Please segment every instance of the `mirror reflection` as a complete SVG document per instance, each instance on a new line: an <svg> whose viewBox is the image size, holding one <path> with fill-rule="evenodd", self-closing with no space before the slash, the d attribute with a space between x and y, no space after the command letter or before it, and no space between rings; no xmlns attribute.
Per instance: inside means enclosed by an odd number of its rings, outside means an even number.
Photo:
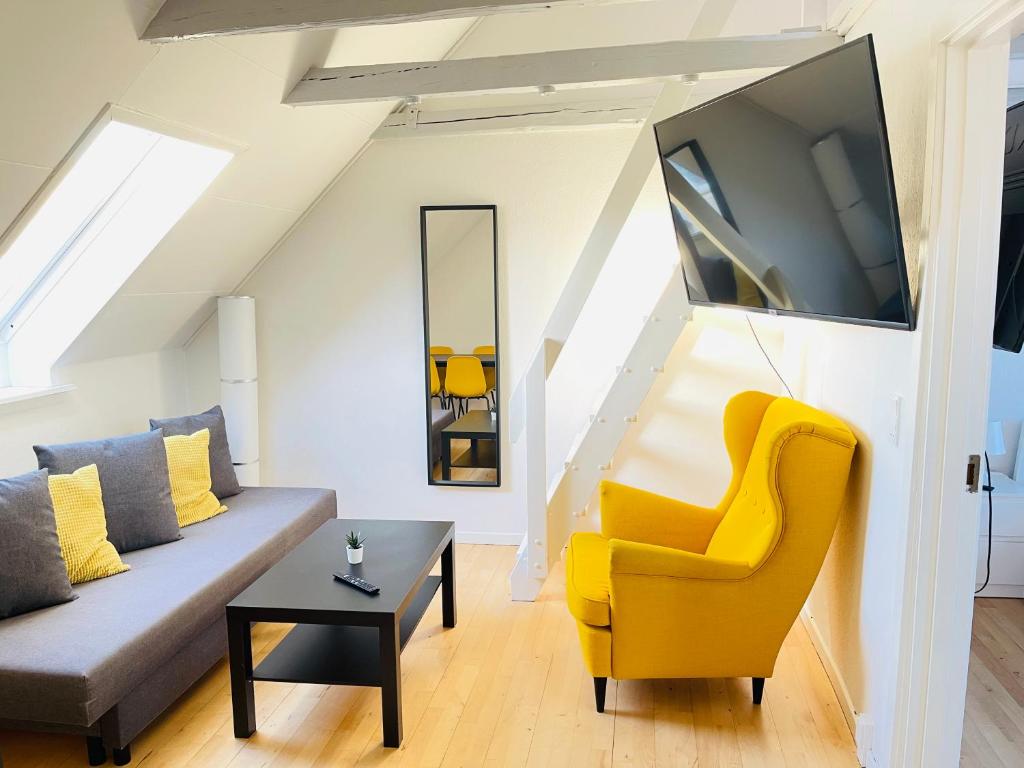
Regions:
<svg viewBox="0 0 1024 768"><path fill-rule="evenodd" d="M427 405L429 482L435 484L499 486L499 358L497 346L496 281L496 206L428 206L421 208L421 242L423 265L426 382L428 387Z"/></svg>

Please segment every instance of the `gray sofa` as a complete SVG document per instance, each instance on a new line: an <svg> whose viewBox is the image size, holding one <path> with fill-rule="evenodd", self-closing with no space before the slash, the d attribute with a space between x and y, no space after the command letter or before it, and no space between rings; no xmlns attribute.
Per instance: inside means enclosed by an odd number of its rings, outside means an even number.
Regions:
<svg viewBox="0 0 1024 768"><path fill-rule="evenodd" d="M104 763L107 748L114 750L114 763L121 765L130 761L130 741L226 654L225 604L337 512L335 492L321 489L252 488L225 501L230 511L182 530L182 540L122 555L132 568L129 572L75 586L78 600L0 621L0 727L78 733L86 736L90 764Z"/></svg>

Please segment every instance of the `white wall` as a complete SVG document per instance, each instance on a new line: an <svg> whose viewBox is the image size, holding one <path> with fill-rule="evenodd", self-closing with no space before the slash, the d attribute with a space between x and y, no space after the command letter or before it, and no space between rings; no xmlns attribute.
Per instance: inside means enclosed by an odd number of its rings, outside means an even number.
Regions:
<svg viewBox="0 0 1024 768"><path fill-rule="evenodd" d="M636 129L618 128L610 130L432 138L375 143L244 286L244 292L256 296L259 340L262 473L265 484L305 484L337 488L341 515L455 519L459 536L518 544L524 529L521 470L517 454L504 439L501 489L465 489L427 486L419 227L420 204L496 203L499 250L499 304L503 406L538 343L540 333L634 139ZM211 322L188 348L188 377L193 408L207 405L216 392L216 338ZM507 406L501 421L507 426Z"/></svg>
<svg viewBox="0 0 1024 768"><path fill-rule="evenodd" d="M469 354L478 346L494 346L495 300L494 232L491 211L435 211L427 213L427 218L430 346L450 346L456 353ZM435 225L442 226L441 218L452 215L463 221L475 220L468 232L460 230L458 242L450 242L432 231Z"/></svg>
<svg viewBox="0 0 1024 768"><path fill-rule="evenodd" d="M181 414L185 408L184 353L180 350L129 356L54 368L54 377L57 383L75 385L74 391L42 399L0 406L0 477L6 477L37 468L32 446L36 444L72 442L147 431L149 418L159 418Z"/></svg>

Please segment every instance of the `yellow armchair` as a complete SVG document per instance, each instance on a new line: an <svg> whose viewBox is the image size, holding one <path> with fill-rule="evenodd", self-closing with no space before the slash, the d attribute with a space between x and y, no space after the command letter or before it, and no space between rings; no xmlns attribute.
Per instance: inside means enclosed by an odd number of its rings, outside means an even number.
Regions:
<svg viewBox="0 0 1024 768"><path fill-rule="evenodd" d="M575 533L570 540L566 558L567 602L577 623L585 664L594 677L597 711L603 711L607 678L626 679L709 677L752 677L754 704L760 704L765 679L772 676L777 655L817 576L837 525L856 442L851 430L838 419L796 401L750 391L732 398L724 414L725 440L734 473L728 489L716 508L703 508L606 480L600 487L601 533Z"/></svg>

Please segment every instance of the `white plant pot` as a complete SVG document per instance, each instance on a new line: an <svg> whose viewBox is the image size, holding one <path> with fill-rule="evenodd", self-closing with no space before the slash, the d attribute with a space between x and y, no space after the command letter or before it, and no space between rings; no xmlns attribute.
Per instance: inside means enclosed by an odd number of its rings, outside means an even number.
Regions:
<svg viewBox="0 0 1024 768"><path fill-rule="evenodd" d="M347 546L346 550L348 562L351 564L360 564L363 560L364 547L354 548Z"/></svg>

